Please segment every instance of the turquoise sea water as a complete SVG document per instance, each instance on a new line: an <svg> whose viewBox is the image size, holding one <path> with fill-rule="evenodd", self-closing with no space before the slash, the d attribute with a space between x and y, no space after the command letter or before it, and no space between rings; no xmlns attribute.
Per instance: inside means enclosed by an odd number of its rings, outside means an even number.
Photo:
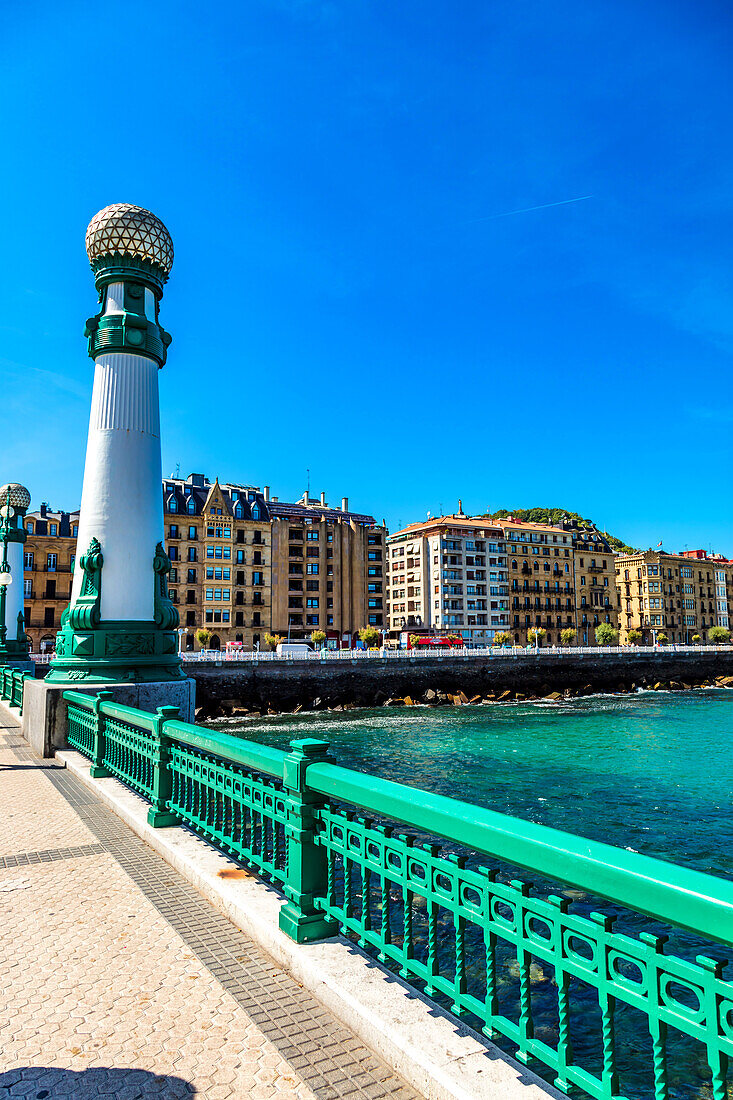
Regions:
<svg viewBox="0 0 733 1100"><path fill-rule="evenodd" d="M213 724L219 729L285 749L291 739L310 735L328 740L339 763L532 820L724 876L733 876L733 795L730 776L733 739L733 691L720 689L676 693L648 692L625 696L595 696L561 703L497 704L473 707L357 710L344 713L313 713L257 720L225 720Z"/></svg>

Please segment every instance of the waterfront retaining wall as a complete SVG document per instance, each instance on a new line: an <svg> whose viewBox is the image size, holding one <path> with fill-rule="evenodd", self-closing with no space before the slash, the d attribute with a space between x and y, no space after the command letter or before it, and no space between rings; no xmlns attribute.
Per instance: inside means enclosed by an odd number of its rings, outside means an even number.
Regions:
<svg viewBox="0 0 733 1100"><path fill-rule="evenodd" d="M689 688L733 674L733 652L712 651L690 653L676 652L592 654L547 654L539 656L529 653L498 657L474 656L324 660L237 662L187 664L187 671L197 682L197 702L204 712L236 708L283 711L300 706L306 708L345 705L372 706L407 697L419 702L428 692L445 695L464 694L467 698L501 696L510 691L512 697L543 697L553 692L577 694L634 690L638 686L670 685Z"/></svg>

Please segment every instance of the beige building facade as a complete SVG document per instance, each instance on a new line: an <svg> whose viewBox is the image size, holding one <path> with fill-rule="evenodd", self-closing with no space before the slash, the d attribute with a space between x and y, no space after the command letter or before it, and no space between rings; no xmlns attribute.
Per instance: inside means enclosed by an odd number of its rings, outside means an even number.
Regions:
<svg viewBox="0 0 733 1100"><path fill-rule="evenodd" d="M31 640L31 648L34 653L53 651L61 616L69 603L74 567L79 517L79 511L70 513L54 510L44 503L39 510L27 514L24 520L28 536L24 549L24 571L22 581L24 592L24 614L26 631Z"/></svg>
<svg viewBox="0 0 733 1100"><path fill-rule="evenodd" d="M347 498L342 498L341 509L329 507L323 494L316 500L306 493L297 503L270 501L272 552L272 631L290 640L308 638L313 631L323 631L331 648L351 643L362 628L369 626L383 632L385 621L385 528L377 525L373 516L349 511Z"/></svg>
<svg viewBox="0 0 733 1100"><path fill-rule="evenodd" d="M350 512L345 497L340 508L330 508L323 497L313 501L306 495L293 505L270 496L269 488L209 481L202 473L184 478L166 478L162 484L166 548L172 563L168 591L180 614L180 648L190 651L202 648L195 634L202 628L209 632L208 648L223 649L231 642L250 650L263 644L266 632L302 639L321 628L332 647L350 643L359 630L368 625L384 629L384 531L370 515ZM79 513L54 512L45 505L27 516L24 577L26 626L35 652L52 650L62 614L69 602Z"/></svg>
<svg viewBox="0 0 733 1100"><path fill-rule="evenodd" d="M641 644L654 644L658 634L662 632L670 643L690 643L695 634L704 642L711 627L730 628L730 607L733 600L733 561L699 550L675 555L652 549L634 554L617 555L616 562L621 639L625 644L630 630L639 630L642 635Z"/></svg>
<svg viewBox="0 0 733 1100"><path fill-rule="evenodd" d="M387 538L388 586L388 621L390 637L394 640L404 633L458 634L470 645L489 645L496 633L506 631L509 625L509 585L506 548L501 527L481 518L469 517L460 512L452 516L436 518L413 524Z"/></svg>
<svg viewBox="0 0 733 1100"><path fill-rule="evenodd" d="M604 535L594 528L582 527L575 521L544 525L505 517L501 521L508 551L511 595L511 632L516 644L525 645L530 641L529 631L539 628L545 630L542 645L561 645L561 630L572 629L576 632L575 645L596 645L595 629L603 622L618 630L618 617L614 553Z"/></svg>

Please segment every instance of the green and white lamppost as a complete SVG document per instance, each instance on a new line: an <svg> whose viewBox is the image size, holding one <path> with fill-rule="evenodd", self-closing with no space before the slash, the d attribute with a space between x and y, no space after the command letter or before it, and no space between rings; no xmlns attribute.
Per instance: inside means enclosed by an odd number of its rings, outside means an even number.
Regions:
<svg viewBox="0 0 733 1100"><path fill-rule="evenodd" d="M25 632L24 615L23 546L27 538L23 520L31 501L30 493L25 487L17 483L10 483L0 487L0 665L25 666L30 667L30 641Z"/></svg>
<svg viewBox="0 0 733 1100"><path fill-rule="evenodd" d="M185 680L178 651L178 613L168 594L169 559L164 547L158 373L165 363L171 338L159 324L159 306L173 260L173 242L164 224L150 211L127 204L114 204L95 214L86 231L86 248L99 297L100 311L86 322L89 355L96 362L78 532L77 557L69 607L63 615L46 684L150 683Z"/></svg>

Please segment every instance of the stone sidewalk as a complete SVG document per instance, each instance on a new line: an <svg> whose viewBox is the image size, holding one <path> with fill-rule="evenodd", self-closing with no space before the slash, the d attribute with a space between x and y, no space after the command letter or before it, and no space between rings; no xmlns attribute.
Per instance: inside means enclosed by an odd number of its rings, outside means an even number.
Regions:
<svg viewBox="0 0 733 1100"><path fill-rule="evenodd" d="M124 1100L183 1097L300 1100L420 1100L415 1091L402 1082L314 999L217 911L61 766L33 757L17 726L0 722L0 1098L25 1097L33 1100L106 1096Z"/></svg>

